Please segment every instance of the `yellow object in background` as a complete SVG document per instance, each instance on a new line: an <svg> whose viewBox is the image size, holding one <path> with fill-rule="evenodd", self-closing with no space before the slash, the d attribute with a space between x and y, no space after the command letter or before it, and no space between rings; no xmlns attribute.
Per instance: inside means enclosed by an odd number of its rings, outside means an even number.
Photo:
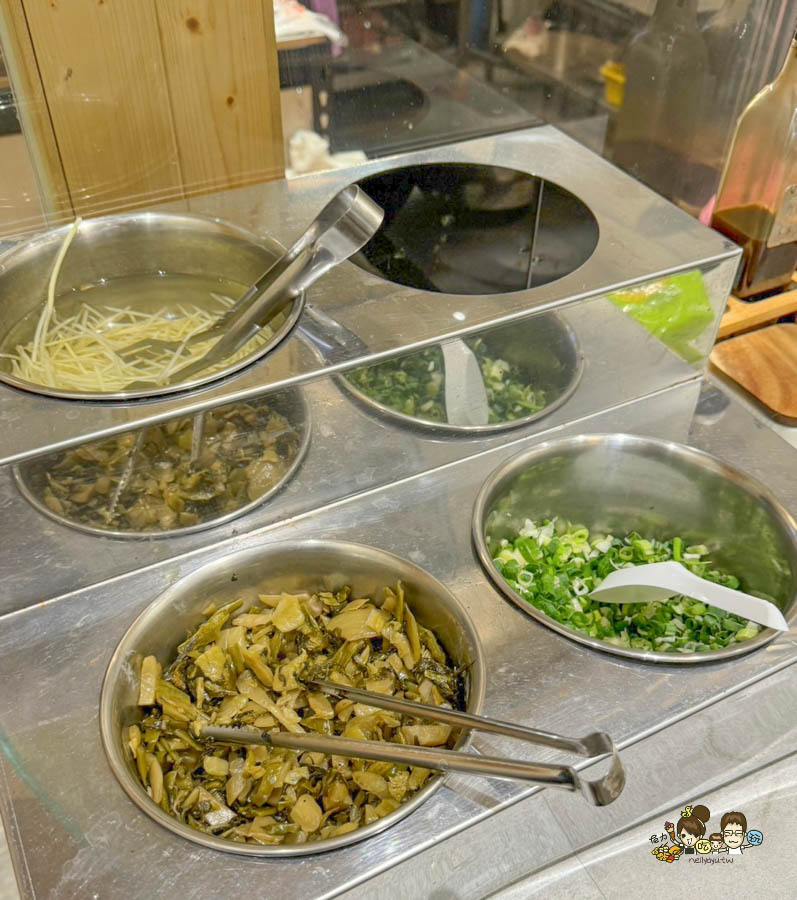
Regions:
<svg viewBox="0 0 797 900"><path fill-rule="evenodd" d="M625 66L621 63L616 62L609 60L599 70L605 81L605 98L607 103L612 106L618 108L622 106L624 95L624 91L626 80Z"/></svg>

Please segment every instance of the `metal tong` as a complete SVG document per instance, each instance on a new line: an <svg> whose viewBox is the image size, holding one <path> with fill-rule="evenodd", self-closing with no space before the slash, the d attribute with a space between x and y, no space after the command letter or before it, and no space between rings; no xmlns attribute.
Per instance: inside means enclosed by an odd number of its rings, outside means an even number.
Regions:
<svg viewBox="0 0 797 900"><path fill-rule="evenodd" d="M222 335L210 350L198 360L182 367L172 374L168 383L179 382L224 360L250 341L264 325L289 305L317 280L338 264L347 259L364 246L378 229L384 217L384 211L356 185L350 185L334 197L322 210L310 226L285 254L276 261L236 302L212 327L192 336L185 344L194 344ZM128 357L152 350L164 351L178 349L180 342L145 340L121 349L119 355ZM125 390L137 389L150 383L135 382L126 386Z"/></svg>
<svg viewBox="0 0 797 900"><path fill-rule="evenodd" d="M571 767L470 754L458 751L368 740L364 741L312 733L267 732L253 727L241 727L204 725L200 731L201 737L226 743L266 745L300 751L311 751L346 757L379 760L432 769L443 772L456 772L505 780L516 780L573 791L580 791L591 804L604 807L614 801L622 791L625 783L625 772L611 738L604 732L596 732L576 739L468 713L424 704L326 681L309 681L307 686L375 707L468 729L489 732L567 751L590 759L610 754L612 758L609 774L592 782L583 778Z"/></svg>

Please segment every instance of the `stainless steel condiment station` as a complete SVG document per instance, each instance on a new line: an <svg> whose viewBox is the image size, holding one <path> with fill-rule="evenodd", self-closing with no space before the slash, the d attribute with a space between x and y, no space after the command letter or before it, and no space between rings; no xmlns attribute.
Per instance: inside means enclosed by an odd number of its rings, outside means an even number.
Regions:
<svg viewBox="0 0 797 900"><path fill-rule="evenodd" d="M493 164L539 175L572 191L592 211L599 231L594 253L574 272L526 291L467 296L403 288L348 262L307 294L311 342L295 334L263 362L200 393L132 404L70 403L0 387L0 459L14 463L107 434L291 387L303 391L312 432L308 452L291 481L263 505L207 531L151 541L124 541L85 534L44 517L19 494L8 464L0 473L2 596L0 600L0 808L23 897L209 897L261 893L289 898L370 897L460 899L482 897L677 803L690 802L721 767L735 778L778 753L794 734L796 629L743 656L685 666L613 657L555 633L508 603L483 571L471 541L471 511L488 474L515 454L553 437L620 432L677 441L708 451L764 483L790 514L797 514L796 450L701 374L737 263L737 249L548 126L414 154L351 171L307 177L190 201L190 212L218 216L288 245L325 200L351 180L401 165L449 162ZM470 614L484 650L484 714L566 735L607 730L624 756L628 787L607 809L576 808L573 795L456 775L402 821L362 842L323 854L287 859L247 859L192 844L159 826L130 801L112 775L103 751L98 727L100 688L113 650L137 614L179 578L235 551L312 538L361 542L406 558L438 578ZM565 403L517 429L465 436L409 426L355 400L336 381L340 371L404 351L551 310L570 328L583 358L583 374ZM688 363L606 297L634 285L650 285L679 272L700 272L714 320L692 344ZM484 755L532 754L537 759L558 763L557 753L477 733L471 746ZM736 748L711 743L724 720L737 723L742 708L753 720Z"/></svg>

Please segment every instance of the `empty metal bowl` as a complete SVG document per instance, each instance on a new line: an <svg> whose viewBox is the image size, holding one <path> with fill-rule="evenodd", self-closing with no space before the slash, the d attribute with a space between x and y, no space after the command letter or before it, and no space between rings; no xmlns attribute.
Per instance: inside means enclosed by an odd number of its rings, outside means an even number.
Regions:
<svg viewBox="0 0 797 900"><path fill-rule="evenodd" d="M122 300L137 311L152 312L162 306L177 307L181 301L199 305L217 315L226 308L211 297L211 290L236 300L284 251L274 239L261 237L223 221L186 214L140 212L83 220L64 258L56 286L56 310L77 311L82 303L119 306ZM0 257L0 302L3 310L0 325L0 351L7 352L32 340L56 258L70 226L66 225L35 237L15 247ZM291 332L301 312L303 297L298 298L271 338L246 357L210 373L202 373L177 383L131 390L85 391L59 388L23 380L12 373L10 360L0 357L0 381L22 389L59 398L86 400L121 400L157 396L195 388L233 374L271 351ZM197 295L185 296L186 287L196 284Z"/></svg>
<svg viewBox="0 0 797 900"><path fill-rule="evenodd" d="M706 544L716 565L741 577L746 590L763 593L775 599L787 618L797 610L797 523L762 484L722 461L696 449L668 441L622 434L580 436L542 443L515 456L494 471L480 491L474 508L472 532L479 561L501 591L520 609L561 634L596 649L626 657L667 664L706 662L743 655L771 641L779 632L766 628L749 640L721 649L702 652L672 653L622 648L584 634L553 620L511 589L492 561L502 538L514 539L527 518L537 522L557 516L595 531L623 536L634 530L645 537L666 540L678 535L690 544Z"/></svg>
<svg viewBox="0 0 797 900"><path fill-rule="evenodd" d="M118 644L107 669L100 700L100 726L105 751L113 773L129 797L143 811L171 831L203 846L251 857L289 857L317 853L348 845L383 831L416 809L442 784L442 776L435 777L394 812L351 833L305 844L265 846L238 843L195 830L163 812L144 791L125 746L122 730L142 718L137 704L139 671L143 657L153 653L163 664L172 658L177 646L204 618L201 612L212 602L220 605L237 596L245 599L244 609L255 603L258 592L309 592L351 586L355 596L382 597L382 588L403 581L408 602L418 621L436 634L452 661L466 672L466 709L474 714L481 710L485 678L483 652L474 625L455 597L430 574L410 562L382 550L358 544L328 541L308 541L263 544L209 562L170 586L138 616ZM462 749L468 742L469 736L462 735L455 746Z"/></svg>
<svg viewBox="0 0 797 900"><path fill-rule="evenodd" d="M162 436L172 420L144 430L154 438L146 446L136 449L136 431L115 435L34 459L13 467L14 480L22 495L40 512L57 522L86 533L107 537L145 539L180 536L214 527L246 514L267 501L291 479L301 464L309 446L311 434L310 409L300 389L287 389L250 401L232 404L190 417L175 417L183 421L182 437L191 436L198 418L202 418L203 438L199 445L200 452L215 442L222 442L224 458L234 461L237 453L248 448L251 434L243 423L237 425L238 431L229 437L211 431L208 421L212 420L222 426L237 409L248 406L260 411L265 422L272 412L286 418L291 431L276 441L276 450L286 458L286 468L278 480L256 497L250 497L250 483L257 480L257 472L234 492L227 489L206 503L197 504L200 520L192 524L180 524L179 518L170 524L150 523L134 527L133 516L107 518L103 513L112 505L118 479L127 479L127 488L117 497L116 508L130 502L136 488L150 481L158 481L166 468L177 468L173 454L177 445L163 446ZM52 478L59 474L70 476L72 494L83 491L85 497L66 510L62 502L54 503ZM112 471L96 468L97 449L114 448L128 446ZM180 466L192 476L203 468L202 456L196 464L190 463L191 445L181 447ZM93 487L104 474L110 482L102 495L94 495ZM240 479L245 471L232 464L231 477ZM98 501L93 511L87 504ZM237 494L239 505L231 505ZM231 421L242 418L236 414Z"/></svg>
<svg viewBox="0 0 797 900"><path fill-rule="evenodd" d="M584 363L579 341L571 327L559 316L553 313L545 313L493 328L475 335L483 340L491 356L518 365L530 386L545 391L546 406L539 411L523 417L479 426L462 426L406 414L374 399L350 381L345 374L337 377L337 383L368 409L399 423L442 433L461 435L482 435L527 425L548 415L566 402L578 386L583 370ZM387 365L392 361L388 360L376 365Z"/></svg>

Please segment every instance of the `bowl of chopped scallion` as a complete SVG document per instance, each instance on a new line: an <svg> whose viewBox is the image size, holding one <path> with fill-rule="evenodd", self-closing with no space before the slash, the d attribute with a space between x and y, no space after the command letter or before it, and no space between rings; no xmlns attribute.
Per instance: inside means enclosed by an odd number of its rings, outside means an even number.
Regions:
<svg viewBox="0 0 797 900"><path fill-rule="evenodd" d="M657 663L694 663L740 656L776 638L777 632L685 596L644 604L603 604L589 594L614 569L672 560L678 561L699 577L767 599L777 605L788 619L797 609L797 524L768 489L744 473L699 450L668 441L621 434L585 435L542 443L502 464L488 479L475 502L472 535L481 564L505 596L525 612L569 638L610 653Z"/></svg>
<svg viewBox="0 0 797 900"><path fill-rule="evenodd" d="M487 425L473 426L454 425L448 422L445 404L445 373L442 350L439 345L356 369L340 377L337 382L366 407L400 423L443 432L477 434L522 426L548 415L567 401L578 385L583 370L583 359L577 336L559 315L546 313L490 329L463 339L477 358L485 386L489 409L489 419Z"/></svg>

